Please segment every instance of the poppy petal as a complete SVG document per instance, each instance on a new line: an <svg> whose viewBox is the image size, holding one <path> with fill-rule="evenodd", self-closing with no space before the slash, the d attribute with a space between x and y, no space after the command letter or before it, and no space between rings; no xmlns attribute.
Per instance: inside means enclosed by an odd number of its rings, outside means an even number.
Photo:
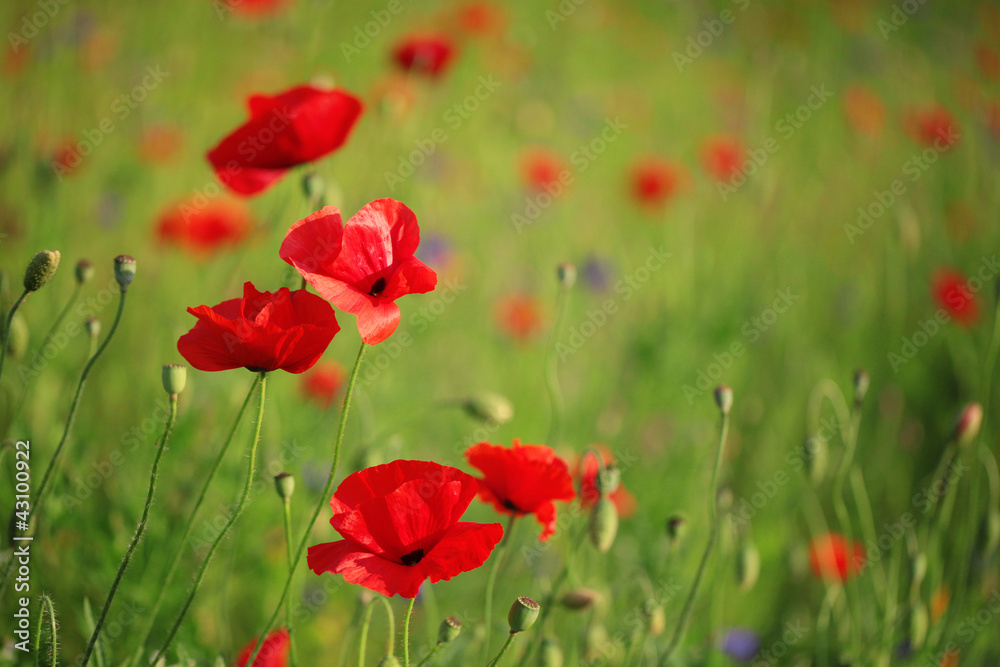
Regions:
<svg viewBox="0 0 1000 667"><path fill-rule="evenodd" d="M364 308L357 315L358 328L363 341L368 344L377 344L389 337L396 329L400 320L400 308L393 302L383 302L374 307Z"/></svg>
<svg viewBox="0 0 1000 667"><path fill-rule="evenodd" d="M328 572L342 575L346 581L363 586L374 591L390 597L397 594L409 598L415 597L425 577L422 567L406 566L381 557L361 548L347 539L334 542L320 544L309 547L307 555L307 564L316 575Z"/></svg>

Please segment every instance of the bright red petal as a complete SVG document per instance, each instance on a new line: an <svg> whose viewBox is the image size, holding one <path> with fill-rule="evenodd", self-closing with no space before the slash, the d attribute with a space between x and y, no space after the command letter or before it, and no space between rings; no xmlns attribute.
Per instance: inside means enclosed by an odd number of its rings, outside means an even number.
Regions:
<svg viewBox="0 0 1000 667"><path fill-rule="evenodd" d="M442 580L447 580L458 574L480 567L488 558L495 546L503 536L503 529L500 523L486 524L463 522L456 524L446 536L442 538L420 563L433 583Z"/></svg>
<svg viewBox="0 0 1000 667"><path fill-rule="evenodd" d="M321 544L309 547L307 555L308 566L317 574L328 572L342 575L348 582L360 585L389 597L398 594L403 597L414 598L426 576L422 568L418 566L404 566L371 553L346 539L335 542Z"/></svg>
<svg viewBox="0 0 1000 667"><path fill-rule="evenodd" d="M381 342L390 336L398 326L400 319L400 309L394 302L384 302L374 307L362 309L357 315L357 321L359 332L364 342L373 345Z"/></svg>

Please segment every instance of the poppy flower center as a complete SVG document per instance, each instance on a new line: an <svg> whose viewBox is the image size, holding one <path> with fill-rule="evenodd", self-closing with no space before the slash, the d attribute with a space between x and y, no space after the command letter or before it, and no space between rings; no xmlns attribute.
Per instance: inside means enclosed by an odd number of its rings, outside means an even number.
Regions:
<svg viewBox="0 0 1000 667"><path fill-rule="evenodd" d="M504 508L516 513L523 513L511 500L505 499L503 503Z"/></svg>
<svg viewBox="0 0 1000 667"><path fill-rule="evenodd" d="M373 284L369 292L369 295L375 297L384 291L387 283L386 279L383 277L379 277Z"/></svg>
<svg viewBox="0 0 1000 667"><path fill-rule="evenodd" d="M421 561L425 554L424 549L417 549L401 557L401 561L403 565L410 566L417 564Z"/></svg>

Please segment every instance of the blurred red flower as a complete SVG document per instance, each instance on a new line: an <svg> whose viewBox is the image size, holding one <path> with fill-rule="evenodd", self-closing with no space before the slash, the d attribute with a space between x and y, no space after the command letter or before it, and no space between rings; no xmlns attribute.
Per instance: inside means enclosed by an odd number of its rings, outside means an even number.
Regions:
<svg viewBox="0 0 1000 667"><path fill-rule="evenodd" d="M283 627L268 634L258 654L251 667L286 667L288 658L290 639L288 631ZM237 667L248 667L248 662L257 643L256 637L244 646L240 652L236 662Z"/></svg>
<svg viewBox="0 0 1000 667"><path fill-rule="evenodd" d="M556 532L557 511L553 500L570 501L576 496L567 465L551 448L543 445L522 444L515 437L512 448L482 442L469 448L465 454L469 464L481 471L485 477L479 480L479 499L493 505L498 512L518 516L533 514L542 527L539 539L545 541Z"/></svg>
<svg viewBox="0 0 1000 667"><path fill-rule="evenodd" d="M444 74L451 63L456 53L456 48L448 37L441 35L413 35L402 41L393 52L393 58L396 64L405 71L421 74L436 78Z"/></svg>
<svg viewBox="0 0 1000 667"><path fill-rule="evenodd" d="M301 391L305 397L314 401L322 408L326 409L330 407L344 383L346 376L344 369L338 364L334 362L317 364L317 365L307 373L302 376L301 385Z"/></svg>
<svg viewBox="0 0 1000 667"><path fill-rule="evenodd" d="M659 208L665 205L680 188L683 175L680 169L670 162L657 158L647 158L634 165L630 176L632 197L641 205L652 208Z"/></svg>
<svg viewBox="0 0 1000 667"><path fill-rule="evenodd" d="M325 207L293 225L288 231L279 251L280 257L296 268L306 281L322 296L344 311L356 314L359 333L366 344L378 344L394 332L400 320L400 310L394 301L403 295L433 291L437 282L437 274L414 256L419 243L419 227L414 213L401 202L391 199L379 199L366 205L342 226L340 211L334 207Z"/></svg>
<svg viewBox="0 0 1000 667"><path fill-rule="evenodd" d="M192 200L170 206L161 213L157 225L157 236L162 242L179 246L198 257L207 257L227 245L232 246L237 245L246 239L252 227L252 220L250 210L242 201L228 198L208 200L204 205L196 200Z"/></svg>
<svg viewBox="0 0 1000 667"><path fill-rule="evenodd" d="M847 541L842 535L835 533L828 533L814 539L809 546L810 565L815 576L822 579L834 579L842 582L858 574L863 570L866 558L864 548L860 542L855 541L853 548L848 545Z"/></svg>
<svg viewBox="0 0 1000 667"><path fill-rule="evenodd" d="M250 119L227 136L214 148L208 152L207 157L220 181L234 191L242 195L253 195L263 191L283 176L288 169L320 158L339 148L345 142L363 110L362 102L350 93L339 89L323 90L307 85L294 88L274 96L254 95L248 99Z"/></svg>
<svg viewBox="0 0 1000 667"><path fill-rule="evenodd" d="M872 91L865 86L855 85L847 89L844 96L843 107L844 112L850 126L856 131L875 138L881 134L884 123L885 110L881 99Z"/></svg>
<svg viewBox="0 0 1000 667"><path fill-rule="evenodd" d="M523 294L512 294L504 297L498 303L496 311L496 321L500 329L518 341L526 341L536 336L541 331L542 321L541 311L536 298Z"/></svg>
<svg viewBox="0 0 1000 667"><path fill-rule="evenodd" d="M968 327L974 324L978 318L978 306L974 294L969 288L967 279L961 273L951 269L944 268L937 271L934 276L932 289L934 297L938 304L942 308L961 326Z"/></svg>
<svg viewBox="0 0 1000 667"><path fill-rule="evenodd" d="M567 168L564 162L553 152L544 148L532 148L526 150L521 157L521 168L523 181L529 187L540 190L550 190L559 182Z"/></svg>
<svg viewBox="0 0 1000 667"><path fill-rule="evenodd" d="M498 32L503 28L504 18L498 7L489 2L480 1L468 3L459 8L458 13L459 24L464 31L478 35L487 35L494 32Z"/></svg>
<svg viewBox="0 0 1000 667"><path fill-rule="evenodd" d="M728 136L716 136L708 139L704 145L703 154L703 164L708 173L719 180L728 180L737 174L740 170L744 152L743 146L736 138Z"/></svg>
<svg viewBox="0 0 1000 667"><path fill-rule="evenodd" d="M461 522L460 518L476 495L477 485L473 477L456 469L431 462L401 460L359 471L347 477L340 485L331 500L333 515L330 523L344 540L310 546L307 557L308 565L317 575L327 572L343 575L346 580L387 596L415 597L421 584L428 578L434 583L476 568L484 563L503 534L502 525Z"/></svg>
<svg viewBox="0 0 1000 667"><path fill-rule="evenodd" d="M244 286L244 298L227 300L214 307L202 306L186 309L200 321L187 333L180 337L177 346L180 353L194 368L205 371L218 371L244 367L254 372L282 370L292 373L300 373L312 367L324 352L339 329L333 309L323 299L304 290L290 291L285 287L274 293L259 291L248 281Z"/></svg>
<svg viewBox="0 0 1000 667"><path fill-rule="evenodd" d="M84 158L81 152L77 150L75 143L71 140L66 140L55 149L51 156L51 164L56 175L61 178L64 175L71 175L77 172L84 163Z"/></svg>
<svg viewBox="0 0 1000 667"><path fill-rule="evenodd" d="M584 460L583 468L580 480L580 504L585 508L593 506L601 496L596 485L596 480L599 470L598 462L591 456L587 456ZM626 489L622 483L609 497L614 504L620 517L627 518L633 515L638 507L635 497ZM604 465L615 463L614 455L604 447L600 445L595 446L601 453Z"/></svg>
<svg viewBox="0 0 1000 667"><path fill-rule="evenodd" d="M182 142L182 134L179 128L166 125L154 125L144 130L139 138L138 149L139 156L142 161L155 164L169 162L178 156Z"/></svg>
<svg viewBox="0 0 1000 667"><path fill-rule="evenodd" d="M956 143L960 137L955 119L947 109L941 106L937 106L927 109L909 112L904 123L909 134L913 140L922 145L942 150L950 147Z"/></svg>

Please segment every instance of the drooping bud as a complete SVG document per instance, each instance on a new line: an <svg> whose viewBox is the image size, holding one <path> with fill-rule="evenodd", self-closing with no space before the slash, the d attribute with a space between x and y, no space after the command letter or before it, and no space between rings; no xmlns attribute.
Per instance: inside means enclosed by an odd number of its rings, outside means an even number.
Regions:
<svg viewBox="0 0 1000 667"><path fill-rule="evenodd" d="M294 476L286 472L282 472L274 477L275 486L278 496L286 503L290 501L295 489L295 480Z"/></svg>
<svg viewBox="0 0 1000 667"><path fill-rule="evenodd" d="M620 482L620 470L616 464L612 463L599 469L595 482L596 488L603 496L607 496L613 493L619 488Z"/></svg>
<svg viewBox="0 0 1000 667"><path fill-rule="evenodd" d="M687 521L682 515L673 515L667 519L666 526L666 531L670 540L675 543L679 541L686 534L687 528Z"/></svg>
<svg viewBox="0 0 1000 667"><path fill-rule="evenodd" d="M326 185L324 179L318 174L314 172L310 172L303 176L302 183L303 192L309 201L317 203L321 202L325 195L326 189Z"/></svg>
<svg viewBox="0 0 1000 667"><path fill-rule="evenodd" d="M574 611L586 610L594 606L599 600L601 596L599 592L588 588L580 587L567 592L561 597L560 601L563 606Z"/></svg>
<svg viewBox="0 0 1000 667"><path fill-rule="evenodd" d="M95 271L93 264L89 261L85 259L81 259L75 266L75 277L78 284L82 285L88 282L93 278Z"/></svg>
<svg viewBox="0 0 1000 667"><path fill-rule="evenodd" d="M442 621L439 627L437 640L439 644L447 644L456 639L460 634L462 630L462 624L456 617L449 616Z"/></svg>
<svg viewBox="0 0 1000 667"><path fill-rule="evenodd" d="M645 601L642 608L643 615L647 622L648 633L652 636L659 636L666 630L666 616L663 607L655 601L650 599Z"/></svg>
<svg viewBox="0 0 1000 667"><path fill-rule="evenodd" d="M737 561L737 579L738 585L741 591L746 592L752 589L755 585L759 577L761 563L759 552L754 544L748 541L744 544L740 550Z"/></svg>
<svg viewBox="0 0 1000 667"><path fill-rule="evenodd" d="M974 402L967 405L960 414L956 422L953 432L953 439L961 446L965 446L972 442L978 435L982 421L983 415L983 410L981 404Z"/></svg>
<svg viewBox="0 0 1000 667"><path fill-rule="evenodd" d="M470 397L463 402L463 407L469 415L490 425L503 425L512 419L514 412L511 402L505 397L497 393L485 391Z"/></svg>
<svg viewBox="0 0 1000 667"><path fill-rule="evenodd" d="M114 274L122 292L126 291L134 279L136 274L137 262L132 256L122 254L116 257L114 261Z"/></svg>
<svg viewBox="0 0 1000 667"><path fill-rule="evenodd" d="M60 252L44 250L37 253L30 262L25 272L23 284L25 290L29 292L35 292L52 279L58 268L60 260Z"/></svg>
<svg viewBox="0 0 1000 667"><path fill-rule="evenodd" d="M30 332L27 323L20 313L15 313L13 317L10 321L10 326L8 334L9 340L7 350L8 356L15 360L19 360L25 356L29 345Z"/></svg>
<svg viewBox="0 0 1000 667"><path fill-rule="evenodd" d="M165 364L162 369L162 383L165 391L173 398L183 391L186 385L187 373L187 366L178 364Z"/></svg>
<svg viewBox="0 0 1000 667"><path fill-rule="evenodd" d="M534 600L528 597L520 596L515 600L510 609L508 615L508 621L511 634L516 634L526 630L531 627L539 615L540 609L540 605Z"/></svg>
<svg viewBox="0 0 1000 667"><path fill-rule="evenodd" d="M539 667L563 667L564 661L564 657L563 652L556 638L552 637L545 637L540 644L540 650Z"/></svg>
<svg viewBox="0 0 1000 667"><path fill-rule="evenodd" d="M815 437L808 437L803 444L802 456L805 466L809 474L810 480L815 484L821 483L825 475L828 459L828 449L824 441Z"/></svg>
<svg viewBox="0 0 1000 667"><path fill-rule="evenodd" d="M615 540L619 522L617 510L613 502L606 497L602 496L597 501L592 509L588 526L591 543L602 553L609 551Z"/></svg>
<svg viewBox="0 0 1000 667"><path fill-rule="evenodd" d="M90 317L85 322L85 328L89 336L93 339L95 339L99 336L101 328L100 320L95 317Z"/></svg>
<svg viewBox="0 0 1000 667"><path fill-rule="evenodd" d="M860 406L865 397L870 385L870 377L868 372L863 369L858 369L855 373L853 378L854 394L854 402L856 406Z"/></svg>
<svg viewBox="0 0 1000 667"><path fill-rule="evenodd" d="M714 398L717 405L723 415L729 415L733 402L733 393L731 388L725 385L719 385L714 391Z"/></svg>
<svg viewBox="0 0 1000 667"><path fill-rule="evenodd" d="M557 268L557 276L560 286L565 289L571 289L576 282L577 272L575 265L570 262L561 262Z"/></svg>

